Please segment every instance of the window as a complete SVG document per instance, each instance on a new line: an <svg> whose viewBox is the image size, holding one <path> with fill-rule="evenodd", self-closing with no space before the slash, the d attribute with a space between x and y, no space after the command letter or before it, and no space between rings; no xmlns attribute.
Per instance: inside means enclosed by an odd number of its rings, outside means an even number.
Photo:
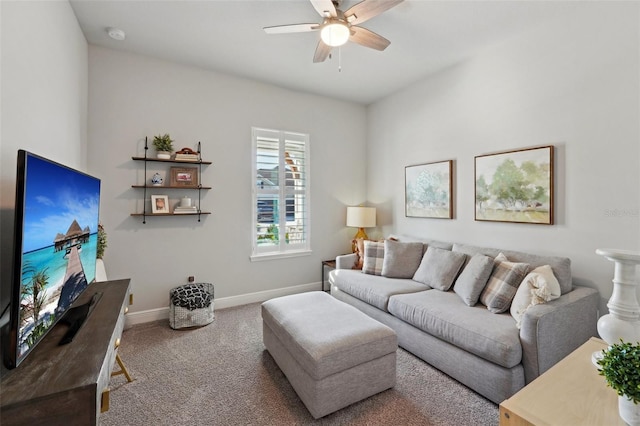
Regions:
<svg viewBox="0 0 640 426"><path fill-rule="evenodd" d="M252 153L253 161L253 198L253 228L252 237L253 241L252 260L277 256L290 256L310 253L309 188L309 136L304 134L257 128L252 128L253 149Z"/></svg>

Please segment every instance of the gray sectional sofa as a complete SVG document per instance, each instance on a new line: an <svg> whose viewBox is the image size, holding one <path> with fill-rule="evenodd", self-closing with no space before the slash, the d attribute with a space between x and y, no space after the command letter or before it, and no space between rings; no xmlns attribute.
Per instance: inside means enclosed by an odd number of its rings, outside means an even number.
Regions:
<svg viewBox="0 0 640 426"><path fill-rule="evenodd" d="M527 263L532 268L549 264L561 288L561 296L546 303L532 306L524 312L519 329L510 312L492 313L481 303L470 306L453 290L443 291L408 278L393 278L365 273L352 269L358 255L354 254L336 257L337 268L329 274L332 296L357 308L396 331L400 346L497 404L508 398L597 333L596 329L599 294L594 289L572 285L570 259L556 256L540 256L521 252L428 240L423 240L424 252L429 246L465 254L466 261L457 273L459 278L472 256L479 253L494 258L501 252L511 261Z"/></svg>

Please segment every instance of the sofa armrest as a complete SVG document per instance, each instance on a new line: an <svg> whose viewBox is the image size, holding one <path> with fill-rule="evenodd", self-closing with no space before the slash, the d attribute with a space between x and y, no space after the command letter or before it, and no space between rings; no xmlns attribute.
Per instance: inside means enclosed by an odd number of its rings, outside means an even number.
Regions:
<svg viewBox="0 0 640 426"><path fill-rule="evenodd" d="M597 336L597 326L599 294L597 290L588 287L574 286L573 290L550 302L530 307L526 312L522 320L520 335L523 353L522 361L525 373L525 379L527 384L543 373L569 354L593 336Z"/></svg>
<svg viewBox="0 0 640 426"><path fill-rule="evenodd" d="M355 264L357 260L357 253L350 253L352 254L341 255L336 257L336 269L352 269Z"/></svg>

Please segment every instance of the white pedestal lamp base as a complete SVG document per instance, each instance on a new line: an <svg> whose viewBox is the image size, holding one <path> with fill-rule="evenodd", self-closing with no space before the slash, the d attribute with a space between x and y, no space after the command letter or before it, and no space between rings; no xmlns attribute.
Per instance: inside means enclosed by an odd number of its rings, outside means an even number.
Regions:
<svg viewBox="0 0 640 426"><path fill-rule="evenodd" d="M609 312L598 320L597 327L600 337L609 344L619 343L621 339L627 342L640 342L640 306L637 299L637 289L640 284L636 279L636 268L640 263L640 253L625 250L611 249L597 249L596 254L601 255L615 263L612 295L607 305ZM603 353L595 352L592 357L594 364Z"/></svg>

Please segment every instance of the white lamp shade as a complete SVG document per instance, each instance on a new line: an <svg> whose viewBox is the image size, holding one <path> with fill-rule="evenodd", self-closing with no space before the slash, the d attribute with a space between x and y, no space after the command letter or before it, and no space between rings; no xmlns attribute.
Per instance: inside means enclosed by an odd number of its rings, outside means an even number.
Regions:
<svg viewBox="0 0 640 426"><path fill-rule="evenodd" d="M376 227L376 208L372 207L366 207L356 206L354 207L347 207L347 219L346 224L348 227L367 228Z"/></svg>

